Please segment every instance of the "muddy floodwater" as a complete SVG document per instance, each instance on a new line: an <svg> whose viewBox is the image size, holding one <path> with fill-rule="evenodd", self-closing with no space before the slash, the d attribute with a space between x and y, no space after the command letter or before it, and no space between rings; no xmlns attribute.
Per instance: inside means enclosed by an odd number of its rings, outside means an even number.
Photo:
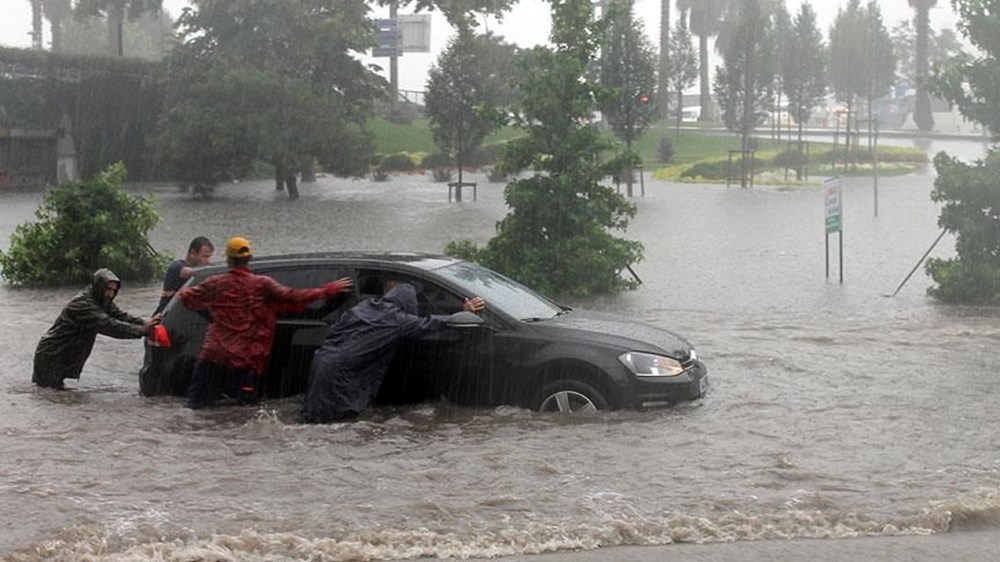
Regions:
<svg viewBox="0 0 1000 562"><path fill-rule="evenodd" d="M823 193L821 186L732 188L647 181L627 236L644 242L646 259L635 268L643 287L621 296L574 304L616 312L679 332L692 341L709 369L710 389L703 399L667 410L564 417L509 407L467 410L442 401L374 410L356 423L328 426L295 425L301 398L269 401L256 408L184 409L180 398L139 396L137 378L143 343L100 338L81 378L63 392L36 389L30 382L32 349L76 288L19 291L0 285L0 503L0 559L131 560L363 560L429 557L488 557L627 545L942 533L996 527L1000 504L1000 311L940 305L925 296L930 281L921 268L895 297L889 297L938 235L938 206L930 201L932 170L901 177L879 177L879 215L875 218L872 178L844 179L843 285L838 280L837 237L831 237L830 278L826 276ZM386 183L325 178L304 186L301 200L289 203L266 182L225 185L207 202L164 188L154 190L163 221L151 235L154 248L180 255L193 235L207 235L220 246L232 234L250 237L258 255L330 249L441 251L446 241L467 238L483 243L505 212L501 185L479 180L477 200L449 204L446 187L421 176L399 176ZM0 193L0 248L18 223L33 219L38 193ZM125 284L118 300L124 310L149 314L157 303L158 285ZM931 256L952 256L955 240L946 235Z"/></svg>

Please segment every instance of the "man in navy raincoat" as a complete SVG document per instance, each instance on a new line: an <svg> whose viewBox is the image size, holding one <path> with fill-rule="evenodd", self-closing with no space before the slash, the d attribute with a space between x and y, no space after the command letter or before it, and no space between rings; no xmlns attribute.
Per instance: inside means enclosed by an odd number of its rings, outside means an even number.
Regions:
<svg viewBox="0 0 1000 562"><path fill-rule="evenodd" d="M391 284L390 290L380 298L371 298L361 302L343 315L330 329L323 344L315 353L311 368L309 385L300 421L306 423L325 423L352 419L369 407L385 378L401 339L415 337L444 328L451 316L418 316L416 289L409 283ZM468 312L479 312L485 308L485 301L478 296L464 300L463 309Z"/></svg>

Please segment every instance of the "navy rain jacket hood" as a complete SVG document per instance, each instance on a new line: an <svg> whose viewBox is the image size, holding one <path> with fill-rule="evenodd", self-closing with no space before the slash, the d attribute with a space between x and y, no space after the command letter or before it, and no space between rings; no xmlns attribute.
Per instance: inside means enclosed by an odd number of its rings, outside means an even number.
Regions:
<svg viewBox="0 0 1000 562"><path fill-rule="evenodd" d="M396 286L381 298L371 298L358 304L344 314L338 322L331 327L322 346L315 352L310 374L310 382L305 401L304 421L323 423L353 417L368 408L385 378L401 340L416 337L443 328L450 316L417 317L417 296L413 285L406 283Z"/></svg>

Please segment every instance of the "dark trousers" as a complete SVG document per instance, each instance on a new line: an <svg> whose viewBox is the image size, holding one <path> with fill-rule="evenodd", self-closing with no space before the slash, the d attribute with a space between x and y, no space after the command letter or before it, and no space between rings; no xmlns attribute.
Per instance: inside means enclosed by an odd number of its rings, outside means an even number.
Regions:
<svg viewBox="0 0 1000 562"><path fill-rule="evenodd" d="M252 369L247 368L235 369L224 365L198 360L195 365L187 392L187 399L186 406L193 409L205 408L213 405L224 396L237 399L240 404L251 404L258 401L259 381Z"/></svg>

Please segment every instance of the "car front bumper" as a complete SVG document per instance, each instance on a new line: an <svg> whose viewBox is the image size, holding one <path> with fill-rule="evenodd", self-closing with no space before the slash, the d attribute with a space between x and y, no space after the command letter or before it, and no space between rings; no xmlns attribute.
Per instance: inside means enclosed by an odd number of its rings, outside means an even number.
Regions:
<svg viewBox="0 0 1000 562"><path fill-rule="evenodd" d="M703 396L707 390L708 384L707 367L699 361L690 368L680 375L673 377L642 377L634 376L632 398L632 407L636 409L647 409L671 406L678 403L697 399Z"/></svg>

